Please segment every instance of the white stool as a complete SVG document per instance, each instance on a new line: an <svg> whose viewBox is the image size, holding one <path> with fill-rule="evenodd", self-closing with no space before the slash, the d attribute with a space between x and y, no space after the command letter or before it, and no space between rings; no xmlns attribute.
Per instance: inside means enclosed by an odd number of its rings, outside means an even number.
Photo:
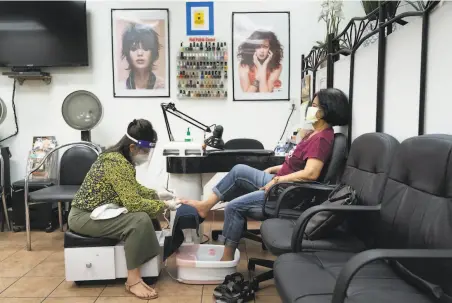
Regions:
<svg viewBox="0 0 452 303"><path fill-rule="evenodd" d="M127 271L124 248L124 243L116 240L101 238L94 238L82 236L67 230L64 237L65 276L67 281L72 281L79 285L82 281L105 280L110 280L127 277ZM142 265L141 270L142 277L158 277L162 266L162 260L164 241L168 231L155 231L160 244L160 254Z"/></svg>

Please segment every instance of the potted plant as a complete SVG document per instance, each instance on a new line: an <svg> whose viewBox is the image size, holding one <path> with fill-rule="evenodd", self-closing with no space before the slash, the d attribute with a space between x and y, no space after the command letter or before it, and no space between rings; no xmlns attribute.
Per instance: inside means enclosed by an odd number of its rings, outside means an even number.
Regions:
<svg viewBox="0 0 452 303"><path fill-rule="evenodd" d="M342 0L324 0L321 5L322 9L318 19L318 23L323 20L326 26L326 33L324 41L317 41L318 45L320 46L327 43L327 39L329 34L334 34L335 38L338 34L338 31L340 22L344 19L342 8L343 5Z"/></svg>
<svg viewBox="0 0 452 303"><path fill-rule="evenodd" d="M321 5L322 9L317 22L324 21L326 26L326 33L324 41L317 41L318 47L327 47L326 45L328 41L328 37L331 33L335 38L339 33L339 26L341 22L344 18L342 9L343 5L342 0L324 0ZM335 49L339 48L339 43L337 40L333 48ZM319 66L322 68L326 66L327 62L325 61ZM336 62L339 58L333 58Z"/></svg>
<svg viewBox="0 0 452 303"><path fill-rule="evenodd" d="M361 3L366 15L370 14L370 13L378 8L382 2L383 1L381 1L362 0ZM386 18L389 19L395 16L395 15L400 4L400 1L387 1L386 6ZM377 20L378 18L378 14L376 14L369 17L370 20Z"/></svg>

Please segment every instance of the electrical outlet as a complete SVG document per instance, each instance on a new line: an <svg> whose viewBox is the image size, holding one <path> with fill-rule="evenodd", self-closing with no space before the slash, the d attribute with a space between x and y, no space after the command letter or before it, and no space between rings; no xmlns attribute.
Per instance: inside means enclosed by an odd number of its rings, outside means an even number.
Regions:
<svg viewBox="0 0 452 303"><path fill-rule="evenodd" d="M296 109L295 99L290 99L290 103L291 101L289 109L291 111Z"/></svg>

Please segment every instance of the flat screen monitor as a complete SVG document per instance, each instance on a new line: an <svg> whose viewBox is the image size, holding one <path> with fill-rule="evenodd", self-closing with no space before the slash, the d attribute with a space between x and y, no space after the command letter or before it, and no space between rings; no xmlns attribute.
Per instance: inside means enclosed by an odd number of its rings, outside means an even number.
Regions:
<svg viewBox="0 0 452 303"><path fill-rule="evenodd" d="M88 51L86 13L86 1L0 1L0 66L5 67L36 68L43 67L88 66Z"/></svg>

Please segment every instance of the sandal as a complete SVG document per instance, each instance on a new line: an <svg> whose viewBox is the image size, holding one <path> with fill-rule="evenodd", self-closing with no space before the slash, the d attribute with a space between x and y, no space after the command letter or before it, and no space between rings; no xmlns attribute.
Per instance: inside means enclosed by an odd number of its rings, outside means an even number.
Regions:
<svg viewBox="0 0 452 303"><path fill-rule="evenodd" d="M217 298L215 302L218 303L241 303L245 302L254 301L255 297L255 292L257 291L258 285L255 280L251 280L253 281L248 281L243 283L243 290L239 293L234 296L231 296L225 293L221 297Z"/></svg>
<svg viewBox="0 0 452 303"><path fill-rule="evenodd" d="M244 281L244 276L240 273L234 273L226 276L222 284L218 285L214 290L213 295L217 299L221 297L226 293L227 295L231 296L235 293L239 293L242 289L242 285Z"/></svg>
<svg viewBox="0 0 452 303"><path fill-rule="evenodd" d="M158 296L157 292L143 281L141 278L139 281L131 285L126 282L125 285L126 291L131 294L140 299L147 300L149 300L157 298ZM137 285L140 284L144 286L147 289L154 293L155 294L148 297L141 297L136 294L133 292L131 290L132 287Z"/></svg>

